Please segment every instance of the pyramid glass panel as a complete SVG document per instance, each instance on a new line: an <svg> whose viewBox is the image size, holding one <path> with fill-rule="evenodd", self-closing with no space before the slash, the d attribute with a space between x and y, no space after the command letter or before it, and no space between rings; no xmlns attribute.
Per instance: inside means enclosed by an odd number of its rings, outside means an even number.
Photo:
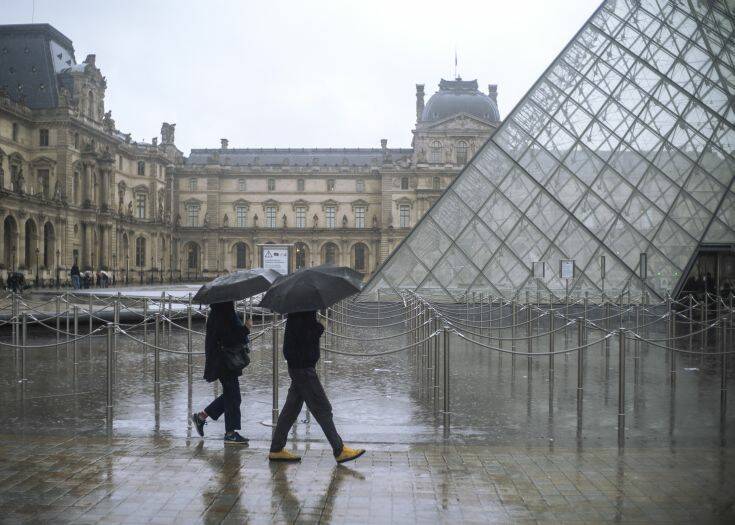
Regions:
<svg viewBox="0 0 735 525"><path fill-rule="evenodd" d="M575 292L646 291L657 299L677 290L701 249L712 249L712 244L735 249L735 19L732 4L723 0L680 2L657 0L608 0L603 3L419 223L380 268L366 288L367 294L386 284L398 290L406 287L451 302L469 291L490 290L510 297L521 289L563 291L565 284L558 275L559 259L574 259L578 273L570 285ZM545 280L534 279L530 270L538 260L547 262ZM643 283L639 269L640 253L648 254L648 278ZM606 260L605 276L601 271L601 256Z"/></svg>

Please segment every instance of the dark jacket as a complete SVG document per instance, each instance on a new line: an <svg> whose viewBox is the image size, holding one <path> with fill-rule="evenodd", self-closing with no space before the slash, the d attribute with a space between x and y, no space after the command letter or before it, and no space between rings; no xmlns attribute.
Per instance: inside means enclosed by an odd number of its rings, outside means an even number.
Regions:
<svg viewBox="0 0 735 525"><path fill-rule="evenodd" d="M234 302L216 303L212 305L209 317L206 324L205 343L205 356L204 379L209 382L225 377L232 376L232 373L224 372L221 366L221 347L243 344L250 332L248 328L244 326L234 309ZM237 376L243 375L240 371Z"/></svg>
<svg viewBox="0 0 735 525"><path fill-rule="evenodd" d="M315 366L320 357L319 340L325 328L316 320L316 311L310 312L300 312L288 314L284 336L283 349L283 354L290 368L310 368Z"/></svg>
<svg viewBox="0 0 735 525"><path fill-rule="evenodd" d="M80 275L80 271L78 266L75 263L71 268L70 276Z"/></svg>

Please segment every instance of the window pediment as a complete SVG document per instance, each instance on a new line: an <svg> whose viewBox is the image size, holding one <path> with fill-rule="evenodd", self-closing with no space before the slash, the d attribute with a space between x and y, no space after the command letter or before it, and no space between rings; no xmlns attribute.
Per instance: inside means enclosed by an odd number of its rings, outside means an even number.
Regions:
<svg viewBox="0 0 735 525"><path fill-rule="evenodd" d="M409 199L406 197L401 197L395 201L396 207L398 208L402 205L407 205L411 207L412 209L413 205L413 201Z"/></svg>
<svg viewBox="0 0 735 525"><path fill-rule="evenodd" d="M359 199L352 202L351 205L352 210L354 211L356 207L362 207L366 208L370 205L369 204L368 202L362 199Z"/></svg>
<svg viewBox="0 0 735 525"><path fill-rule="evenodd" d="M196 206L200 206L203 202L200 200L195 198L191 198L184 201L184 203L186 207Z"/></svg>
<svg viewBox="0 0 735 525"><path fill-rule="evenodd" d="M55 160L45 156L41 156L36 158L31 161L31 166L36 167L51 167L57 164Z"/></svg>
<svg viewBox="0 0 735 525"><path fill-rule="evenodd" d="M309 202L303 199L295 200L292 204L292 208L294 211L298 208L305 208L308 210L309 206Z"/></svg>
<svg viewBox="0 0 735 525"><path fill-rule="evenodd" d="M333 199L329 199L323 202L322 203L322 210L325 211L329 207L334 207L336 212L339 208L339 203Z"/></svg>
<svg viewBox="0 0 735 525"><path fill-rule="evenodd" d="M263 202L262 203L262 207L264 211L268 208L271 207L275 207L277 211L278 210L280 209L280 203L277 201L273 199L269 199Z"/></svg>
<svg viewBox="0 0 735 525"><path fill-rule="evenodd" d="M133 189L133 193L138 194L148 194L149 192L149 188L145 185L141 184L136 186Z"/></svg>
<svg viewBox="0 0 735 525"><path fill-rule="evenodd" d="M243 207L247 209L249 209L250 205L251 204L247 201L243 199L236 199L238 200L234 201L232 205L234 210L235 210L239 207Z"/></svg>

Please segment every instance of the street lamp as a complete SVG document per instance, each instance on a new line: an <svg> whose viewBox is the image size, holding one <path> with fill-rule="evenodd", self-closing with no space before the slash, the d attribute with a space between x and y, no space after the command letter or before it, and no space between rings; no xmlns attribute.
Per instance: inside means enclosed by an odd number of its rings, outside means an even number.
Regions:
<svg viewBox="0 0 735 525"><path fill-rule="evenodd" d="M36 261L35 259L36 266L35 279L35 285L37 289L39 286L39 255L40 251L37 247L35 250Z"/></svg>
<svg viewBox="0 0 735 525"><path fill-rule="evenodd" d="M112 269L112 283L114 287L116 284L116 275L117 259L117 255L113 253L112 258L113 262Z"/></svg>
<svg viewBox="0 0 735 525"><path fill-rule="evenodd" d="M142 257L141 260L139 262L139 271L140 285L143 285L143 266L142 261L143 263Z"/></svg>
<svg viewBox="0 0 735 525"><path fill-rule="evenodd" d="M159 269L160 281L162 285L163 283L163 257L160 257L160 264Z"/></svg>
<svg viewBox="0 0 735 525"><path fill-rule="evenodd" d="M56 288L58 289L60 286L60 251L58 248L56 251Z"/></svg>
<svg viewBox="0 0 735 525"><path fill-rule="evenodd" d="M130 255L126 254L125 259L126 263L125 272L125 284L128 285L129 283L129 256Z"/></svg>
<svg viewBox="0 0 735 525"><path fill-rule="evenodd" d="M179 262L178 267L179 277L179 281L181 282L183 281L182 264L182 259L183 258L179 257L178 262Z"/></svg>
<svg viewBox="0 0 735 525"><path fill-rule="evenodd" d="M150 261L151 261L150 266L150 282L151 286L153 284L154 266L154 259L152 255Z"/></svg>

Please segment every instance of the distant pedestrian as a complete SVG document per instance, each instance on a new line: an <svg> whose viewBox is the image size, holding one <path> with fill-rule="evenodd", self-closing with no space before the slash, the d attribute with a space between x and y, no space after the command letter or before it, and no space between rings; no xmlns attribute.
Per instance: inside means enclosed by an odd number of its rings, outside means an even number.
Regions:
<svg viewBox="0 0 735 525"><path fill-rule="evenodd" d="M81 276L79 268L75 260L71 268L70 274L72 285L74 289L81 289Z"/></svg>
<svg viewBox="0 0 735 525"><path fill-rule="evenodd" d="M213 303L206 323L205 344L205 358L204 379L209 382L219 380L224 393L213 401L201 412L192 414L191 419L199 435L203 437L206 418L218 419L224 412L225 420L225 428L224 443L229 444L247 444L248 440L235 431L241 430L241 414L240 410L241 398L238 377L242 375L242 370L232 371L228 366L227 350L248 344L248 336L253 323L249 320L243 325L234 308L234 302Z"/></svg>
<svg viewBox="0 0 735 525"><path fill-rule="evenodd" d="M301 458L285 450L287 436L305 403L323 430L333 450L334 457L338 463L354 460L364 454L365 450L350 448L344 445L334 425L331 405L317 375L315 367L320 357L319 340L325 328L316 320L316 311L288 313L284 337L283 353L288 365L288 371L291 381L286 400L280 414L273 434L269 457L270 461L300 461Z"/></svg>

